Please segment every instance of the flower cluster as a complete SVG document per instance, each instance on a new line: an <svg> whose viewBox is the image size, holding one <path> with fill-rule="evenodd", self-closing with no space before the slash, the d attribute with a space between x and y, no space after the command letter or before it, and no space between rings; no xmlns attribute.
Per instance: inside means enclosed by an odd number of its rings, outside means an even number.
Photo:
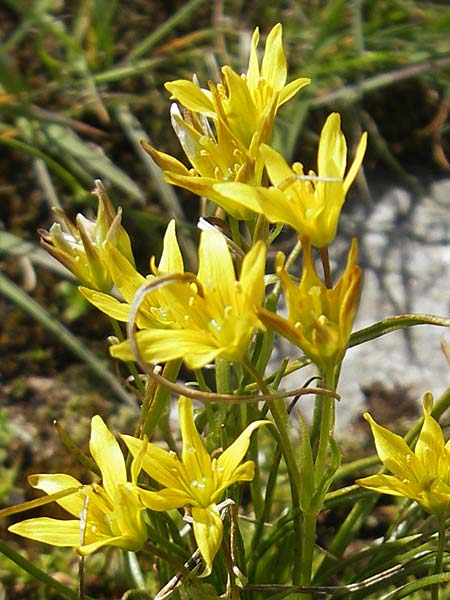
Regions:
<svg viewBox="0 0 450 600"><path fill-rule="evenodd" d="M240 75L227 65L221 69L222 82L216 85L210 82L209 89L200 88L195 81L178 80L165 84L176 103L171 108L172 126L192 167L188 170L179 160L158 151L144 142L144 147L163 170L168 182L185 188L213 200L233 217L240 219L252 219L253 207L248 208L240 199L219 194L213 185L218 181L235 181L247 183L252 186L261 184L263 166L259 152L260 146L270 140L275 116L279 107L290 99L302 88L310 83L309 78L298 78L286 85L287 73L286 59L282 45L282 28L279 23L272 30L267 38L264 56L260 67L257 54L259 35L258 28L253 34L249 64L246 74Z"/></svg>
<svg viewBox="0 0 450 600"><path fill-rule="evenodd" d="M210 573L213 560L221 543L223 532L222 520L217 507L227 488L235 483L253 480L255 465L251 460L243 462L253 431L271 421L262 420L251 423L229 447L216 458L210 457L195 426L191 399L179 398L178 405L183 447L181 459L157 445L128 435L121 436L134 458L131 465L131 483L127 479L125 460L117 441L98 415L93 417L91 427L90 451L101 472L102 482L84 485L69 474L40 474L30 476L29 481L32 486L50 495L67 490L69 494L55 501L76 519L65 520L43 517L29 519L9 526L10 532L55 546L74 547L79 554L87 555L106 545L116 546L129 551L141 550L148 537L143 511L148 508L155 511L164 511L185 506L190 508L195 538L206 566L204 576ZM138 485L138 479L141 469L165 488L158 491L150 491Z"/></svg>
<svg viewBox="0 0 450 600"><path fill-rule="evenodd" d="M225 533L219 506L230 485L254 479L255 463L244 459L253 433L269 420L252 418L259 413L257 388L269 399L279 382L265 374L273 331L286 338L318 366L324 383L332 388L324 400L322 437L314 451L318 476L308 488L322 499L329 484L325 467L332 433L335 384L349 341L361 293L361 271L357 264L357 240L352 241L345 270L334 287L327 247L333 242L346 195L363 161L367 140L365 132L358 142L351 166L347 169L347 148L339 114L333 112L326 120L320 136L316 169L307 171L299 161L290 166L271 145L276 112L310 82L306 76L287 82L287 63L282 43L282 27L278 23L268 35L262 60L258 58L259 30L253 34L247 71L240 75L228 65L221 68L221 81L202 88L196 79L172 81L165 85L172 97L171 122L190 165L143 143L144 147L163 170L166 181L205 197L216 216L199 235L197 273L186 270L174 221L168 222L160 261L152 258L146 276L137 271L128 236L100 183L96 187L100 207L95 222L78 215L76 226L60 213L66 230L57 224L42 234L44 247L71 270L81 283L80 291L92 305L119 322L128 324L128 338L111 345L110 352L115 359L137 362L155 380L154 364L185 364L198 380L189 390L210 390L203 367L215 367L216 400L221 401L221 394L235 386L236 394L254 394L255 411L241 412L242 426L232 428L234 441L221 453L210 455L194 422L192 401L182 395L178 401L182 446L181 457L142 437L121 436L131 459L130 478L120 446L99 416L93 417L90 450L101 474L101 481L85 484L66 474L30 476L30 485L45 492L75 518L67 521L44 518L29 519L9 527L13 533L58 546L73 546L82 556L109 544L132 552L141 549L148 539L147 514L184 508L205 566L204 575L209 574ZM278 252L274 274L265 275L269 247L283 226L291 227L302 248L302 274L299 282L291 275L291 260ZM293 476L299 467L286 439L287 412L283 415L275 401L271 409L288 471ZM209 407L209 422L225 428L227 414ZM313 451L304 443L303 472L313 469ZM287 318L277 312L278 287L284 292L288 310ZM324 276L320 276L314 256L323 260ZM228 372L228 382L220 381L221 371ZM274 294L267 292L266 287L276 283ZM302 543L304 547L314 546L314 539Z"/></svg>

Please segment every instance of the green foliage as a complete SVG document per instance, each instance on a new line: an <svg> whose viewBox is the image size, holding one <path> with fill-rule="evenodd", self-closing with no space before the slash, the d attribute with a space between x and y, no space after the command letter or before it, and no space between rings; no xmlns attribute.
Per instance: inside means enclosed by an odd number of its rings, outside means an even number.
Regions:
<svg viewBox="0 0 450 600"><path fill-rule="evenodd" d="M169 117L164 81L196 74L203 87L218 79L217 64L230 64L240 73L245 67L252 29L259 24L263 39L274 22L282 21L290 78L308 76L314 81L308 90L281 109L272 142L289 161L312 155L325 111L340 110L353 118L347 120L349 147L360 137L360 129L368 129L373 143L371 161L386 165L411 189L420 191L420 183L405 170L403 149L417 136L413 159L426 160L429 167L448 168L448 124L433 121L445 109L448 92L450 14L445 3L387 0L372 2L335 0L244 3L236 0L225 3L194 0L175 3L95 0L83 2L6 0L0 11L6 29L0 45L0 135L10 195L0 233L0 257L7 273L0 274L0 293L7 303L41 326L109 386L108 415L121 431L125 402L134 416L142 406L140 419L131 425L174 451L177 447L169 411L169 391L148 378L145 388L133 367L127 391L113 369L90 348L97 334L93 316L71 282L39 284L57 289L51 307L15 284L17 261L23 259L40 274L56 270L34 244L34 229L50 219L50 205L64 207L71 217L80 208L91 210L93 179L102 178L115 205L122 204L139 266L148 274L148 256L160 253L159 233L170 217L177 218L180 244L190 269L195 270L196 252L192 241L197 201L174 192L139 142L151 135L151 143L168 153L179 154L168 131ZM235 523L231 511L224 513L225 542L214 564L214 572L206 582L198 577L194 537L178 512L148 515L149 544L141 554L124 556L116 549L86 559L86 593L96 598L152 598L172 580L173 597L212 600L219 597L251 599L301 597L299 583L325 598L425 600L438 589L443 598L450 594L449 553L443 553L440 573L435 573L436 547L440 527L404 498L383 506L376 495L351 484L357 476L373 473L379 459L342 456L333 439L325 437L334 397L320 397L312 428L299 413L299 433L293 433L285 398L239 406L205 404L196 421L210 451L229 444L248 423L272 413L278 432L262 432L250 443L249 458L258 464L253 482L227 492L243 513ZM0 600L24 593L38 600L63 597L77 599L78 559L66 549L35 555L30 543L19 550L9 538L0 541ZM195 373L195 393L229 392L237 381L239 394L253 394L267 386L275 397L284 376L312 362L306 357L285 361L261 382L272 349L273 331L260 332L253 350L257 376L241 366L219 365L213 377L209 371ZM395 330L417 325L449 326L450 319L430 315L399 315L353 333L348 346L355 346ZM0 504L8 502L19 469L7 451L14 439L10 410L0 409ZM408 121L384 109L390 98L406 114L397 96L400 83L412 108ZM25 355L44 368L49 351L36 344L31 332ZM432 414L437 420L450 408L449 390L436 403ZM16 401L27 402L28 386L24 377L15 381ZM162 375L173 383L179 375L180 363L167 365ZM61 437L74 454L86 456L60 427ZM416 423L405 437L408 444L415 442L421 422ZM279 292L276 288L265 307L275 310ZM305 567L292 560L302 552L312 563ZM70 419L77 420L79 405L70 399ZM229 223L236 242L243 241L237 223ZM271 244L282 230L275 225L268 238ZM153 489L155 482L144 475L140 484ZM393 138L400 152L394 155L388 145ZM300 252L299 245L288 259L289 267ZM113 334L124 336L117 325ZM60 574L73 573L69 581Z"/></svg>
<svg viewBox="0 0 450 600"><path fill-rule="evenodd" d="M16 466L7 466L7 460L9 463L10 459L8 455L8 447L14 436L10 421L10 416L7 409L0 409L0 504L5 503L8 499L12 490L16 473Z"/></svg>

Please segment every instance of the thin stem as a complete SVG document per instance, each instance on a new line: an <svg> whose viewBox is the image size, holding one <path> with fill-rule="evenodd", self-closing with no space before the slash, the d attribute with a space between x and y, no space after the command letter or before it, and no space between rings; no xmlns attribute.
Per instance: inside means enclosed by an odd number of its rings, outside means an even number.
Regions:
<svg viewBox="0 0 450 600"><path fill-rule="evenodd" d="M128 361L127 360L126 365L130 372L133 377L134 382L141 395L143 396L145 392L145 385L141 378L139 373L134 362ZM118 322L114 319L110 318L114 334L120 341L124 341L124 336Z"/></svg>
<svg viewBox="0 0 450 600"><path fill-rule="evenodd" d="M444 513L437 514L438 528L438 540L434 573L436 575L442 574L443 556L445 549L446 527ZM433 585L431 590L432 600L439 600L439 584L435 584L437 585Z"/></svg>
<svg viewBox="0 0 450 600"><path fill-rule="evenodd" d="M315 513L303 513L302 530L302 547L300 573L300 585L305 586L310 586L312 579L312 571L315 543L315 536L316 530L317 514ZM309 597L310 596L306 596L305 600Z"/></svg>
<svg viewBox="0 0 450 600"><path fill-rule="evenodd" d="M316 481L319 486L326 467L330 437L334 435L335 415L335 399L328 396L323 396L318 398L322 405L322 409L320 427L318 446L315 464ZM333 371L331 368L328 373L324 371L324 385L334 391L335 385Z"/></svg>
<svg viewBox="0 0 450 600"><path fill-rule="evenodd" d="M287 466L291 491L294 533L293 564L293 582L297 584L299 583L301 575L298 559L295 558L301 555L301 548L298 547L302 534L302 526L299 498L301 482L300 470L296 461L290 438L289 437L287 425L287 413L283 401L279 399L275 399L270 402L270 410L276 425L278 431L279 439L284 459ZM245 367L251 374L265 396L271 392L253 365L246 358L243 362Z"/></svg>
<svg viewBox="0 0 450 600"><path fill-rule="evenodd" d="M162 415L164 410L167 406L170 396L170 390L166 387L160 385L149 408L142 426L142 435L146 434L150 438ZM182 360L174 360L166 363L163 370L162 376L170 381L175 381L178 375Z"/></svg>
<svg viewBox="0 0 450 600"><path fill-rule="evenodd" d="M289 438L286 426L286 414L283 415L278 399L274 399L270 404L270 410L278 429L279 434L284 456L293 482L296 490L298 494L300 487L300 473L295 458L290 439ZM270 394L270 390L266 385L264 381L254 367L248 360L244 360L243 364L252 375L263 393L266 395Z"/></svg>
<svg viewBox="0 0 450 600"><path fill-rule="evenodd" d="M217 393L222 394L228 394L232 393L231 376L231 369L229 361L219 358L217 358L215 362L216 388Z"/></svg>
<svg viewBox="0 0 450 600"><path fill-rule="evenodd" d="M255 243L259 240L267 241L269 233L269 223L267 219L262 215L258 215L253 234L253 243Z"/></svg>
<svg viewBox="0 0 450 600"><path fill-rule="evenodd" d="M317 412L319 421L317 425L319 432L317 452L315 459L314 472L315 486L316 490L321 489L326 484L325 480L327 477L326 473L330 444L330 440L334 434L335 414L335 404L333 398L331 403L329 397L319 395L316 399L316 404L315 417ZM302 542L301 584L307 586L311 585L314 553L316 525L318 513L322 507L316 507L313 513L303 513ZM336 384L334 376L334 368L323 371L324 386L334 390Z"/></svg>
<svg viewBox="0 0 450 600"><path fill-rule="evenodd" d="M326 247L320 248L320 255L322 263L324 275L324 280L325 284L328 289L332 289L333 287L331 276L331 272L329 258L328 249L327 245Z"/></svg>

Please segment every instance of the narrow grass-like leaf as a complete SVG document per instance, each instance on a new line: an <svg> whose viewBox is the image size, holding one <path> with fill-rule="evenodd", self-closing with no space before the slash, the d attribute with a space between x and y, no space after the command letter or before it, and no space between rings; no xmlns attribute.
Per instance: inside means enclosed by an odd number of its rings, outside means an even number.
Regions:
<svg viewBox="0 0 450 600"><path fill-rule="evenodd" d="M2 540L0 540L0 552L33 577L58 593L60 597L70 600L78 600L78 593L65 586L56 579L50 576L45 572L38 568L35 563L30 561L22 555L14 550ZM94 600L92 597L85 595L85 600Z"/></svg>
<svg viewBox="0 0 450 600"><path fill-rule="evenodd" d="M435 315L425 314L403 314L397 316L389 317L385 319L353 333L350 338L349 347L353 347L391 332L408 327L424 324L445 327L450 327L450 318Z"/></svg>
<svg viewBox="0 0 450 600"><path fill-rule="evenodd" d="M8 278L4 274L0 273L0 293L21 308L29 315L38 321L49 331L57 337L60 342L64 345L87 365L95 375L101 379L113 392L115 396L121 400L130 404L134 407L135 403L116 378L100 360L81 342L67 329L57 320L49 314L46 310Z"/></svg>
<svg viewBox="0 0 450 600"><path fill-rule="evenodd" d="M192 13L203 4L205 0L190 0L182 5L178 11L169 18L164 21L160 26L153 31L129 53L127 60L135 60L139 58L158 43L161 39L173 30L177 26L187 18L192 17Z"/></svg>

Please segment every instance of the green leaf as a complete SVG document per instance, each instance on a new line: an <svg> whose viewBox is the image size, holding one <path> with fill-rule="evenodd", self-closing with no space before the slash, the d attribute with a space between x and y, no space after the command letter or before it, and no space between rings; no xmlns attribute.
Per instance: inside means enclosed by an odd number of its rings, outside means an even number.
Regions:
<svg viewBox="0 0 450 600"><path fill-rule="evenodd" d="M350 338L349 347L353 347L394 331L408 327L424 324L445 327L450 327L450 318L436 315L424 314L402 314L384 319L369 326L353 333Z"/></svg>
<svg viewBox="0 0 450 600"><path fill-rule="evenodd" d="M310 512L311 508L311 502L313 498L315 490L315 485L314 464L311 445L310 442L310 437L306 423L300 411L298 411L298 418L300 429L300 458L299 462L302 484L300 488L299 498L302 511L306 512Z"/></svg>

